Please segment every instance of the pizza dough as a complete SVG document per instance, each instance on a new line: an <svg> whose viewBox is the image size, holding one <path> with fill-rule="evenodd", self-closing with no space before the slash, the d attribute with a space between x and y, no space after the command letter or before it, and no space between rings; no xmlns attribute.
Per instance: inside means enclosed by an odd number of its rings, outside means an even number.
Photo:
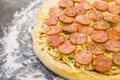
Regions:
<svg viewBox="0 0 120 80"><path fill-rule="evenodd" d="M49 8L54 7L56 6L57 8L57 5L59 1L60 0L47 0L46 2L41 5L36 16L36 19L34 27L32 31L33 45L33 49L35 53L35 54L44 65L51 70L57 74L67 79L72 80L120 80L120 74L114 75L107 75L99 73L98 72L85 70L79 69L71 65L71 66L68 65L62 62L55 60L54 59L48 52L49 49L47 45L48 45L47 42L45 42L47 38L46 34L44 34L44 28L47 26L44 24L44 20L43 16L44 18L48 14ZM106 8L103 9L103 8L99 6L95 7L99 10L102 10L103 11L107 10L107 6L104 2L104 5L106 5ZM83 22L81 23L86 25L86 23ZM87 56L85 57L92 57L89 55ZM102 42L106 40L106 39L104 40L103 38ZM85 56L84 55L83 52L81 55ZM63 7L66 7L62 5L60 5ZM89 62L92 60L90 59L88 62ZM76 1L80 1L78 0L73 0ZM94 36L95 40L97 39ZM116 0L117 2L120 0ZM97 2L95 5L96 6ZM110 49L109 47L108 49ZM71 4L72 6L72 3ZM79 23L79 20L78 21ZM69 42L68 43L69 45Z"/></svg>

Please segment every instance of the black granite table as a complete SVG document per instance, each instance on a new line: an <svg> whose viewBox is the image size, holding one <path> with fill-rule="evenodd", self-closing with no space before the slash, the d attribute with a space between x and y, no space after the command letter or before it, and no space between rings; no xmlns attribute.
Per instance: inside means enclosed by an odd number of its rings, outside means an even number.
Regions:
<svg viewBox="0 0 120 80"><path fill-rule="evenodd" d="M28 80L28 79L25 78L27 76L25 75L30 73L33 74L38 71L38 72L40 71L41 72L40 74L34 75L34 80L43 80L43 76L41 78L41 74L42 72L42 75L43 73L45 78L44 80L64 80L57 75L46 68L45 67L40 61L39 63L39 59L38 61L34 54L32 50L26 47L26 44L22 44L20 40L18 40L20 48L18 49L20 49L19 52L15 52L17 54L14 54L14 52L12 53L15 55L19 56L19 55L25 58L21 58L21 61L27 60L30 56L31 60L34 59L36 59L35 61L33 60L33 63L30 65L25 64L23 63L24 66L19 69L13 73L8 77L6 77L6 71L2 65L6 62L4 58L7 56L2 57L4 56L1 56L2 55L4 54L4 49L3 47L6 45L0 42L0 79L1 80ZM23 8L24 8L32 1L34 0L0 0L0 39L2 39L5 35L3 31L3 29L7 28L6 29L6 30L9 29L10 26L13 19L13 15L16 11L20 11L22 7ZM28 56L26 53L27 49L29 54L29 50L31 54L32 55L28 54ZM28 40L31 40L27 43L32 44L31 38ZM24 79L23 78L19 78L17 77L16 79L16 76L23 77L24 77L24 78ZM22 39L21 36L20 38ZM1 50L3 49L3 51ZM29 79L29 80L30 80L32 79ZM23 59L25 60L22 60Z"/></svg>

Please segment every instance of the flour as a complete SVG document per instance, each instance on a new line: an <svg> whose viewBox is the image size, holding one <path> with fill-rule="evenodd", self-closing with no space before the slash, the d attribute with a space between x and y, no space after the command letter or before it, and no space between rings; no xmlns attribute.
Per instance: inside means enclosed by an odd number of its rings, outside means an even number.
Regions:
<svg viewBox="0 0 120 80"><path fill-rule="evenodd" d="M0 43L4 46L2 50L2 48L0 48L0 62L3 62L4 60L4 63L1 67L0 65L0 70L3 72L0 72L0 76L2 76L6 78L4 79L17 80L63 80L62 78L53 76L55 75L55 74L49 71L38 61L34 55L32 48L32 44L31 33L32 28L34 24L35 18L36 13L39 7L39 5L44 1L38 0L33 0L35 1L31 2L29 6L25 8L22 8L20 12L16 12L14 15L14 19L12 21L11 25L9 25L9 29L4 29L4 33L5 35L1 40L0 38ZM50 75L52 76L47 76ZM1 59L2 58L4 59Z"/></svg>

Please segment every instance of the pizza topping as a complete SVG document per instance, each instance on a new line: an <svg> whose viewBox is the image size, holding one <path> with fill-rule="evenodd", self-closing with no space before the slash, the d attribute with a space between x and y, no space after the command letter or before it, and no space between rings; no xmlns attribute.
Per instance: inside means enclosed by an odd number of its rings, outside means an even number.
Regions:
<svg viewBox="0 0 120 80"><path fill-rule="evenodd" d="M120 6L116 5L111 5L109 8L109 12L115 14L120 14Z"/></svg>
<svg viewBox="0 0 120 80"><path fill-rule="evenodd" d="M71 6L73 6L73 1L71 0L60 0L58 4L60 6L58 7L65 8Z"/></svg>
<svg viewBox="0 0 120 80"><path fill-rule="evenodd" d="M70 41L74 44L82 44L86 42L87 42L87 36L85 34L81 33L72 33L70 37Z"/></svg>
<svg viewBox="0 0 120 80"><path fill-rule="evenodd" d="M108 10L109 6L108 6L107 2L103 1L96 1L95 3L94 1L94 6L97 10L104 11Z"/></svg>
<svg viewBox="0 0 120 80"><path fill-rule="evenodd" d="M107 33L103 31L94 31L91 36L91 37L94 41L102 43L100 42L106 42L108 39Z"/></svg>
<svg viewBox="0 0 120 80"><path fill-rule="evenodd" d="M56 26L48 26L46 29L46 34L50 35L57 34L57 33L61 32L61 28Z"/></svg>
<svg viewBox="0 0 120 80"><path fill-rule="evenodd" d="M83 25L87 25L90 24L90 20L84 15L79 15L75 17L76 22L77 22Z"/></svg>
<svg viewBox="0 0 120 80"><path fill-rule="evenodd" d="M115 0L116 4L120 5L120 0Z"/></svg>
<svg viewBox="0 0 120 80"><path fill-rule="evenodd" d="M101 72L105 72L107 71L111 68L112 64L112 60L111 62L110 58L103 56L98 56L93 59L93 63L92 64L96 71Z"/></svg>
<svg viewBox="0 0 120 80"><path fill-rule="evenodd" d="M79 27L79 32L84 34L87 35L87 36L92 34L93 30L93 28L89 27L81 27L83 28Z"/></svg>
<svg viewBox="0 0 120 80"><path fill-rule="evenodd" d="M66 15L70 17L73 17L77 14L76 7L68 7L64 10Z"/></svg>
<svg viewBox="0 0 120 80"><path fill-rule="evenodd" d="M58 20L58 18L56 17L50 17L46 20L46 24L49 26L52 26L57 24Z"/></svg>
<svg viewBox="0 0 120 80"><path fill-rule="evenodd" d="M89 42L87 46L88 50L89 50L94 54L98 55L104 53L104 51L105 49L103 44L101 44L93 42Z"/></svg>
<svg viewBox="0 0 120 80"><path fill-rule="evenodd" d="M91 12L88 14L88 16L89 18L94 21L102 20L103 17L102 12L95 10Z"/></svg>
<svg viewBox="0 0 120 80"><path fill-rule="evenodd" d="M57 47L59 45L64 42L64 37L63 36L55 35L51 35L53 36L49 36L47 42L48 40L48 44L53 47Z"/></svg>
<svg viewBox="0 0 120 80"><path fill-rule="evenodd" d="M65 23L72 23L74 20L74 18L66 16L67 15L63 14L59 17L59 20Z"/></svg>
<svg viewBox="0 0 120 80"><path fill-rule="evenodd" d="M120 16L116 14L107 13L105 14L104 15L104 20L108 22L117 23L119 23L120 21Z"/></svg>
<svg viewBox="0 0 120 80"><path fill-rule="evenodd" d="M60 0L58 4L59 7L53 7L49 9L48 18L46 19L45 17L45 24L44 22L42 23L47 25L43 26L44 30L46 28L45 32L47 37L47 42L50 49L53 49L53 55L57 54L61 61L69 65L68 61L73 65L77 63L79 66L78 68L82 66L86 69L84 70L95 70L104 74L110 74L108 73L109 71L111 75L117 72L110 72L113 70L112 61L113 61L115 67L117 67L116 70L119 68L120 64L120 53L119 55L120 49L120 7L119 2L120 0L110 1L112 0L97 0L90 2L92 1L82 0ZM92 67L92 69L87 69L86 68L87 65L90 68ZM116 2L117 3L112 3L112 2ZM63 60L65 59L66 61Z"/></svg>
<svg viewBox="0 0 120 80"><path fill-rule="evenodd" d="M120 33L115 30L111 30L107 32L109 40L118 40L119 42L120 38Z"/></svg>
<svg viewBox="0 0 120 80"><path fill-rule="evenodd" d="M88 2L84 1L80 2L78 5L78 7L82 7L81 6L86 10L88 10L92 9L92 4Z"/></svg>
<svg viewBox="0 0 120 80"><path fill-rule="evenodd" d="M72 24L65 26L62 28L64 30L62 31L71 32L69 33L73 32L77 32L78 26L77 24L73 23Z"/></svg>
<svg viewBox="0 0 120 80"><path fill-rule="evenodd" d="M108 22L104 21L96 21L94 27L94 29L103 30L104 30L110 27L110 24Z"/></svg>
<svg viewBox="0 0 120 80"><path fill-rule="evenodd" d="M115 40L110 40L105 43L105 48L109 51L116 52L120 51L120 42Z"/></svg>
<svg viewBox="0 0 120 80"><path fill-rule="evenodd" d="M105 1L110 2L112 0L102 0Z"/></svg>
<svg viewBox="0 0 120 80"><path fill-rule="evenodd" d="M60 8L52 7L54 8L50 8L49 10L49 14L50 16L54 16L59 17L61 15L62 11Z"/></svg>
<svg viewBox="0 0 120 80"><path fill-rule="evenodd" d="M120 23L118 23L114 28L113 26L113 30L115 30L120 33Z"/></svg>
<svg viewBox="0 0 120 80"><path fill-rule="evenodd" d="M74 58L77 63L82 64L87 64L91 63L92 59L92 55L91 51L85 50L80 50L82 51L78 51L75 55Z"/></svg>
<svg viewBox="0 0 120 80"><path fill-rule="evenodd" d="M85 8L84 10L83 6L78 6L80 7L76 7L76 9L77 15L81 15L85 14Z"/></svg>
<svg viewBox="0 0 120 80"><path fill-rule="evenodd" d="M116 63L116 65L120 66L120 53L114 53L113 56L113 61L115 65Z"/></svg>
<svg viewBox="0 0 120 80"><path fill-rule="evenodd" d="M75 51L76 47L76 45L74 45L69 41L67 41L58 46L58 49L60 53L65 54L70 54Z"/></svg>

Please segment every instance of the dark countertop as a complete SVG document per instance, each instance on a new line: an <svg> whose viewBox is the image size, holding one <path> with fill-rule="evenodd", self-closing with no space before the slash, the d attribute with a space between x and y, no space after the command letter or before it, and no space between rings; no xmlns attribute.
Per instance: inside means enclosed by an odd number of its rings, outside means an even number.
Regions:
<svg viewBox="0 0 120 80"><path fill-rule="evenodd" d="M21 8L25 7L32 1L34 0L0 0L0 37L2 37L4 35L2 29L1 29L3 26L6 27L10 24L13 18L13 13L14 15L15 11L17 11L21 10Z"/></svg>

